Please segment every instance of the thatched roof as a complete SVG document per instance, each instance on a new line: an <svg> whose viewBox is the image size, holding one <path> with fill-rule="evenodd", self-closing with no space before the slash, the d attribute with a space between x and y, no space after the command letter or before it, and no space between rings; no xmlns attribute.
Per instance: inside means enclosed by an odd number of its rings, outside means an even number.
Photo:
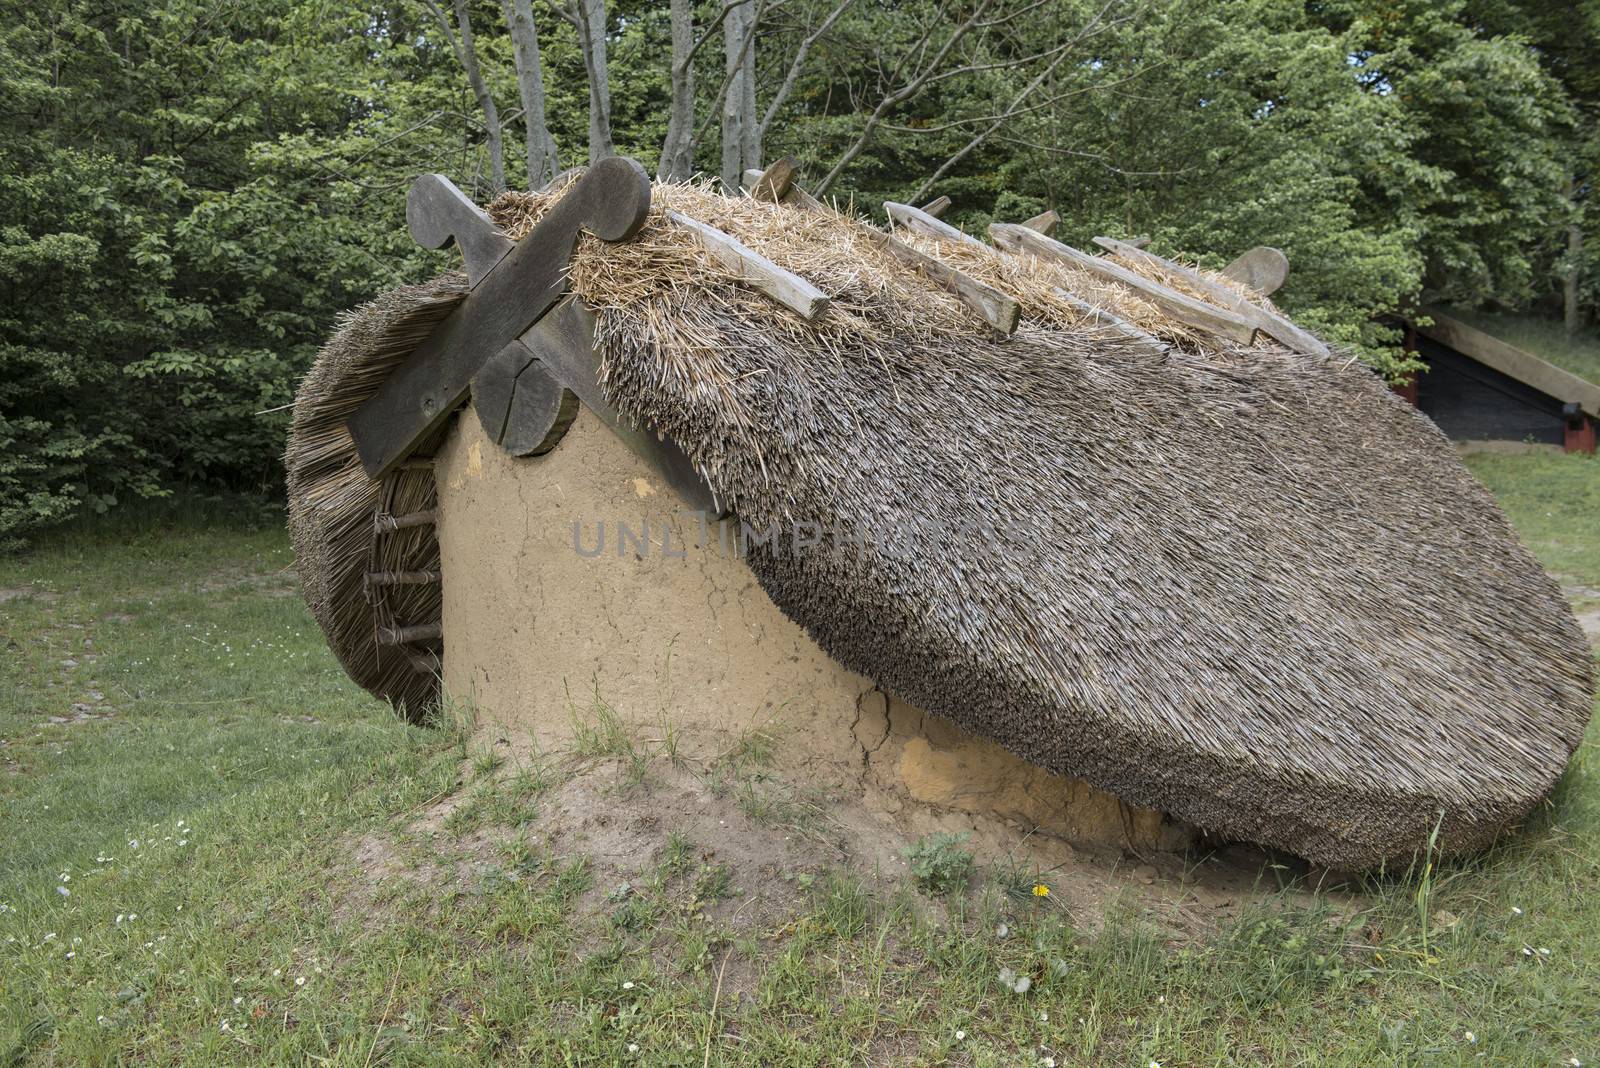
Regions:
<svg viewBox="0 0 1600 1068"><path fill-rule="evenodd" d="M1436 828L1445 849L1476 847L1528 811L1563 771L1593 707L1592 656L1562 597L1434 426L1348 356L1304 356L1261 337L1248 347L1180 326L1125 286L1051 263L918 237L918 247L1021 301L1024 323L1009 339L988 329L959 301L886 253L863 222L672 185L658 188L650 225L631 243L580 242L571 288L599 314L603 386L615 407L675 439L752 529L800 521L867 534L866 545L830 543L802 554L754 545L748 562L765 590L835 658L908 701L995 740L1028 760L1219 833L1282 847L1327 865L1364 866L1411 852ZM808 324L740 283L663 216L668 206L718 227L832 296L827 314ZM394 322L430 308L430 291L396 294L350 319L318 362L349 370L371 351L378 371L392 359ZM1090 320L1063 292L1109 310L1172 346L1159 356ZM505 229L524 232L552 198L507 194L490 209ZM329 590L307 590L327 627Z"/></svg>

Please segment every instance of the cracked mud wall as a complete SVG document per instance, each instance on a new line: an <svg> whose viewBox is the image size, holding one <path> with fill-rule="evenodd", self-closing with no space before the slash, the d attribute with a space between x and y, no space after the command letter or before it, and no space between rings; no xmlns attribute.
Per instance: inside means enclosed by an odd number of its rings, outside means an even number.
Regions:
<svg viewBox="0 0 1600 1068"><path fill-rule="evenodd" d="M1037 830L1053 839L1092 845L1174 849L1190 835L1152 811L1132 809L1081 782L1046 773L996 745L878 691L871 681L841 667L775 607L736 553L733 524L705 523L589 411L584 409L558 447L541 458L514 459L488 441L470 410L458 417L437 462L439 540L443 575L444 683L447 695L474 703L480 724L557 749L570 739L575 721L594 716L599 701L648 737L675 728L689 752L709 758L752 729L770 730L778 739L778 771L793 782L853 802L909 835L939 829Z"/></svg>

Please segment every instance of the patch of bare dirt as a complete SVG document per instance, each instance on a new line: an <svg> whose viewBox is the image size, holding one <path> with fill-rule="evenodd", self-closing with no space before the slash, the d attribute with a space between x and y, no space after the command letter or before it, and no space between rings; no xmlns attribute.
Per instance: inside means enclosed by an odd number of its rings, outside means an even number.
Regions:
<svg viewBox="0 0 1600 1068"><path fill-rule="evenodd" d="M0 587L0 603L5 603L16 600L35 599L48 604L59 600L60 595L56 592L25 586L23 587Z"/></svg>
<svg viewBox="0 0 1600 1068"><path fill-rule="evenodd" d="M698 873L725 873L726 893L695 900L698 917L734 938L778 930L805 907L809 887L832 870L845 873L884 893L911 884L905 853L924 827L961 833L986 874L973 885L1019 875L1049 885L1051 899L1079 928L1098 930L1109 907L1131 905L1161 924L1176 943L1202 937L1256 902L1290 891L1283 900L1310 903L1310 888L1334 889L1339 879L1254 847L1206 845L1183 853L1078 847L1005 820L931 808L909 824L903 811L888 813L872 796L785 782L770 769L730 774L726 769L681 765L657 757L641 779L624 760L562 760L549 785L529 806L536 813L518 827L481 821L462 834L456 826L483 783L471 783L421 810L396 834L370 833L352 844L353 885L342 910L369 918L382 912L377 902L399 885L430 890L436 898L475 887L488 873L502 871L511 845L565 860L587 859L594 882L575 904L576 918L602 921L661 868L675 837L689 842L689 862ZM736 958L723 982L736 997L755 979ZM497 773L502 783L518 765L512 760ZM601 922L582 924L587 931L604 931ZM1360 902L1351 895L1344 904L1353 910Z"/></svg>

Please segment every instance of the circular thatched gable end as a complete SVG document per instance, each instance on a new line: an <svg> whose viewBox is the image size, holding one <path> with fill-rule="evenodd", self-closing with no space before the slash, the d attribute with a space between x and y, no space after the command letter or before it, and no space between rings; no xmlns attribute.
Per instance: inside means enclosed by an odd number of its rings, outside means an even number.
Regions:
<svg viewBox="0 0 1600 1068"><path fill-rule="evenodd" d="M1563 771L1593 707L1592 656L1563 599L1440 433L1348 356L1301 352L1263 337L1231 341L1168 316L1139 290L1060 263L901 233L923 252L1021 303L1023 324L1009 337L987 328L961 300L885 248L880 233L842 214L658 186L650 222L634 241L609 245L584 237L572 264L571 290L597 313L601 384L613 407L673 439L745 527L778 537L753 541L746 561L765 592L833 658L903 701L936 714L1040 767L1223 835L1274 845L1330 866L1363 867L1408 854L1434 836L1447 851L1478 847L1528 811ZM427 559L375 560L371 516L426 506L423 489L365 484L340 422L460 293L456 280L385 297L344 324L301 391L290 448L292 517L308 598L347 669L373 691L418 707L433 681L372 643L383 614L415 618L427 605L375 602L357 572L426 569ZM666 216L668 207L718 228L829 295L827 313L808 323L751 288ZM534 225L554 196L507 195L490 209L513 235Z"/></svg>

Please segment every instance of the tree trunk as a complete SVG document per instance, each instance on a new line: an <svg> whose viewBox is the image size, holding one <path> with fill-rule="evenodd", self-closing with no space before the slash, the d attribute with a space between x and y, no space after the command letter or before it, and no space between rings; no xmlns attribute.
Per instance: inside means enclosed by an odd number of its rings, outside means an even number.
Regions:
<svg viewBox="0 0 1600 1068"><path fill-rule="evenodd" d="M694 90L693 51L695 46L693 16L693 0L671 0L670 13L672 52L670 79L672 93L668 124L656 177L664 181L685 181L693 174Z"/></svg>
<svg viewBox="0 0 1600 1068"><path fill-rule="evenodd" d="M610 117L610 101L607 57L605 0L576 0L577 27L589 82L590 107L589 124L589 161L591 165L604 158L615 154Z"/></svg>
<svg viewBox="0 0 1600 1068"><path fill-rule="evenodd" d="M1569 336L1577 334L1583 325L1579 297L1579 285L1581 278L1581 264L1583 248L1583 234L1578 205L1573 200L1575 193L1574 184L1570 178L1567 183L1566 191L1573 220L1569 223L1566 261L1563 276L1564 321L1566 332Z"/></svg>
<svg viewBox="0 0 1600 1068"><path fill-rule="evenodd" d="M503 6L513 43L514 57L525 124L528 189L538 189L547 184L560 169L555 142L547 124L546 101L540 47L531 7L531 0L503 0Z"/></svg>
<svg viewBox="0 0 1600 1068"><path fill-rule="evenodd" d="M482 77L476 54L466 0L453 0L459 31L460 60L485 118L493 191L497 194L506 188L502 132L496 105Z"/></svg>
<svg viewBox="0 0 1600 1068"><path fill-rule="evenodd" d="M728 85L723 103L722 126L722 181L729 191L739 190L744 170L760 166L759 152L760 132L755 111L755 52L754 37L759 16L748 3L728 10L723 27Z"/></svg>

